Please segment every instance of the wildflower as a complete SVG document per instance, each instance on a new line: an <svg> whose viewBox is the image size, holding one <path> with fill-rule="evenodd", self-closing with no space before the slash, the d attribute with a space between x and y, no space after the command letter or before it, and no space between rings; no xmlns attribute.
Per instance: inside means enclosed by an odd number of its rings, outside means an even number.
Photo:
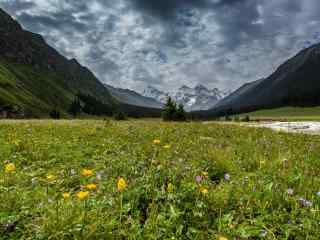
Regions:
<svg viewBox="0 0 320 240"><path fill-rule="evenodd" d="M229 239L223 236L219 236L218 239L219 240L227 240Z"/></svg>
<svg viewBox="0 0 320 240"><path fill-rule="evenodd" d="M199 175L195 177L195 179L198 184L201 183L202 179L202 176L199 176Z"/></svg>
<svg viewBox="0 0 320 240"><path fill-rule="evenodd" d="M124 178L121 177L121 179L120 177L117 183L117 187L118 191L122 192L127 186L127 184Z"/></svg>
<svg viewBox="0 0 320 240"><path fill-rule="evenodd" d="M290 188L288 189L287 189L286 193L290 196L292 196L294 194L294 190Z"/></svg>
<svg viewBox="0 0 320 240"><path fill-rule="evenodd" d="M103 180L102 179L103 173L101 172L97 172L96 175L96 179L99 181Z"/></svg>
<svg viewBox="0 0 320 240"><path fill-rule="evenodd" d="M229 175L228 173L224 175L225 182L226 181L230 181L231 178L230 173Z"/></svg>
<svg viewBox="0 0 320 240"><path fill-rule="evenodd" d="M89 184L88 183L85 187L86 189L91 190L96 190L97 189L97 185L93 183Z"/></svg>
<svg viewBox="0 0 320 240"><path fill-rule="evenodd" d="M207 177L208 177L208 172L207 171L203 171L202 174L202 176Z"/></svg>
<svg viewBox="0 0 320 240"><path fill-rule="evenodd" d="M70 194L66 192L62 194L63 198L65 199L69 199L70 198Z"/></svg>
<svg viewBox="0 0 320 240"><path fill-rule="evenodd" d="M57 178L55 176L50 174L51 175L47 175L46 177L47 181L51 182L49 181L53 181Z"/></svg>
<svg viewBox="0 0 320 240"><path fill-rule="evenodd" d="M72 176L76 174L76 173L75 169L71 169L70 172L70 173Z"/></svg>
<svg viewBox="0 0 320 240"><path fill-rule="evenodd" d="M31 180L32 185L35 185L37 182L37 178L35 177L34 176Z"/></svg>
<svg viewBox="0 0 320 240"><path fill-rule="evenodd" d="M312 202L307 200L303 198L299 198L298 201L302 207L312 207L313 205L313 203Z"/></svg>
<svg viewBox="0 0 320 240"><path fill-rule="evenodd" d="M265 230L261 230L260 233L260 237L264 238L265 237L267 236L267 231Z"/></svg>
<svg viewBox="0 0 320 240"><path fill-rule="evenodd" d="M79 200L83 200L87 198L89 196L89 192L87 191L81 191L76 194L76 195Z"/></svg>
<svg viewBox="0 0 320 240"><path fill-rule="evenodd" d="M209 190L207 188L203 187L201 187L200 190L201 193L205 195L209 193Z"/></svg>
<svg viewBox="0 0 320 240"><path fill-rule="evenodd" d="M11 173L16 171L16 167L15 164L11 163L7 164L5 166L5 172L7 173Z"/></svg>
<svg viewBox="0 0 320 240"><path fill-rule="evenodd" d="M170 149L172 147L170 145L166 145L162 147L165 149Z"/></svg>
<svg viewBox="0 0 320 240"><path fill-rule="evenodd" d="M174 185L171 183L169 183L167 187L167 192L169 193L173 193L174 191Z"/></svg>
<svg viewBox="0 0 320 240"><path fill-rule="evenodd" d="M153 144L158 145L162 142L158 139L154 139L156 140L153 140Z"/></svg>
<svg viewBox="0 0 320 240"><path fill-rule="evenodd" d="M93 171L89 169L83 169L81 173L81 175L85 177L89 177L93 175Z"/></svg>

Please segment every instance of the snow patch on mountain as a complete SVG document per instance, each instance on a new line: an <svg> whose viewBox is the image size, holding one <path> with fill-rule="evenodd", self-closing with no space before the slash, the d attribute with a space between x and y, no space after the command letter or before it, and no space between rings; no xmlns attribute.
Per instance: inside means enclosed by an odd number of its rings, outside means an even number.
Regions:
<svg viewBox="0 0 320 240"><path fill-rule="evenodd" d="M184 85L176 90L169 92L165 92L149 85L142 93L143 96L149 97L153 98L164 104L169 96L175 101L179 104L183 104L186 110L189 111L207 110L213 107L217 102L225 97L230 93L224 92L217 88L209 89L202 85L197 85L193 88Z"/></svg>

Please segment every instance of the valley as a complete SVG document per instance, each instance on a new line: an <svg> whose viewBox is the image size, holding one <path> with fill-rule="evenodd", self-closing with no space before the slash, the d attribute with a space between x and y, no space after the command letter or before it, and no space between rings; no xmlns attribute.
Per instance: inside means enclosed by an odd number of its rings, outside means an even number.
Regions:
<svg viewBox="0 0 320 240"><path fill-rule="evenodd" d="M59 240L124 239L185 240L189 239L238 240L248 239L319 240L320 232L320 33L317 29L319 6L311 5L312 1L214 1L210 0L124 1L40 1L0 0L0 240Z"/></svg>

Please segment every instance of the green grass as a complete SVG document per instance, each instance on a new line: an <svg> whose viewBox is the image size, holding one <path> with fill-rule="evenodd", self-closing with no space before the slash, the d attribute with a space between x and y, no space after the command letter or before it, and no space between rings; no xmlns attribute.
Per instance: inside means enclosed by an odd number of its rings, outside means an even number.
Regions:
<svg viewBox="0 0 320 240"><path fill-rule="evenodd" d="M247 115L254 119L279 120L300 121L308 121L306 120L315 121L319 121L320 119L320 107L305 107L307 108L299 107L285 107L283 108L272 109L266 110L262 110L246 114L241 114L242 117Z"/></svg>
<svg viewBox="0 0 320 240"><path fill-rule="evenodd" d="M56 74L33 68L30 66L10 63L0 59L0 105L6 105L17 106L27 113L34 116L46 116L56 106L59 108L63 115L66 115L66 111L74 98L76 93L67 87L63 79Z"/></svg>
<svg viewBox="0 0 320 240"><path fill-rule="evenodd" d="M320 196L316 196L320 189L319 171L320 167L320 136L279 133L266 129L247 128L235 125L190 123L163 123L159 121L128 121L124 122L84 120L72 121L0 121L0 239L222 239L222 236L228 239L320 239ZM117 182L120 177L125 179L127 186L121 193L117 189ZM79 200L76 195L81 191L89 191L90 195L85 200ZM4 168L9 163L15 164L16 168L15 172L5 173ZM82 169L93 169L94 175L87 177L81 176ZM87 190L84 186L90 183L97 183L97 190ZM64 199L62 193L70 193L70 198ZM154 139L159 139L161 144L154 144ZM194 179L198 176L198 182Z"/></svg>

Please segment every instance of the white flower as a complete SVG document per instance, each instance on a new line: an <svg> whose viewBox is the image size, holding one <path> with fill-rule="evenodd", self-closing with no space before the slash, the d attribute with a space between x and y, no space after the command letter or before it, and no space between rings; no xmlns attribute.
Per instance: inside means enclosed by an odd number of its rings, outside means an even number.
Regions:
<svg viewBox="0 0 320 240"><path fill-rule="evenodd" d="M102 180L103 173L101 172L97 172L96 175L97 180L100 181Z"/></svg>
<svg viewBox="0 0 320 240"><path fill-rule="evenodd" d="M260 237L264 238L265 237L267 236L267 231L266 230L262 230L260 233Z"/></svg>
<svg viewBox="0 0 320 240"><path fill-rule="evenodd" d="M312 202L307 200L303 198L299 198L298 201L302 207L312 207L313 205L313 203Z"/></svg>
<svg viewBox="0 0 320 240"><path fill-rule="evenodd" d="M290 188L288 189L286 190L288 191L286 191L289 196L292 196L294 194L294 190Z"/></svg>
<svg viewBox="0 0 320 240"><path fill-rule="evenodd" d="M70 172L71 175L76 175L76 173L75 169L71 169Z"/></svg>
<svg viewBox="0 0 320 240"><path fill-rule="evenodd" d="M224 179L227 181L230 181L231 178L230 173L229 175L228 173L224 175Z"/></svg>

